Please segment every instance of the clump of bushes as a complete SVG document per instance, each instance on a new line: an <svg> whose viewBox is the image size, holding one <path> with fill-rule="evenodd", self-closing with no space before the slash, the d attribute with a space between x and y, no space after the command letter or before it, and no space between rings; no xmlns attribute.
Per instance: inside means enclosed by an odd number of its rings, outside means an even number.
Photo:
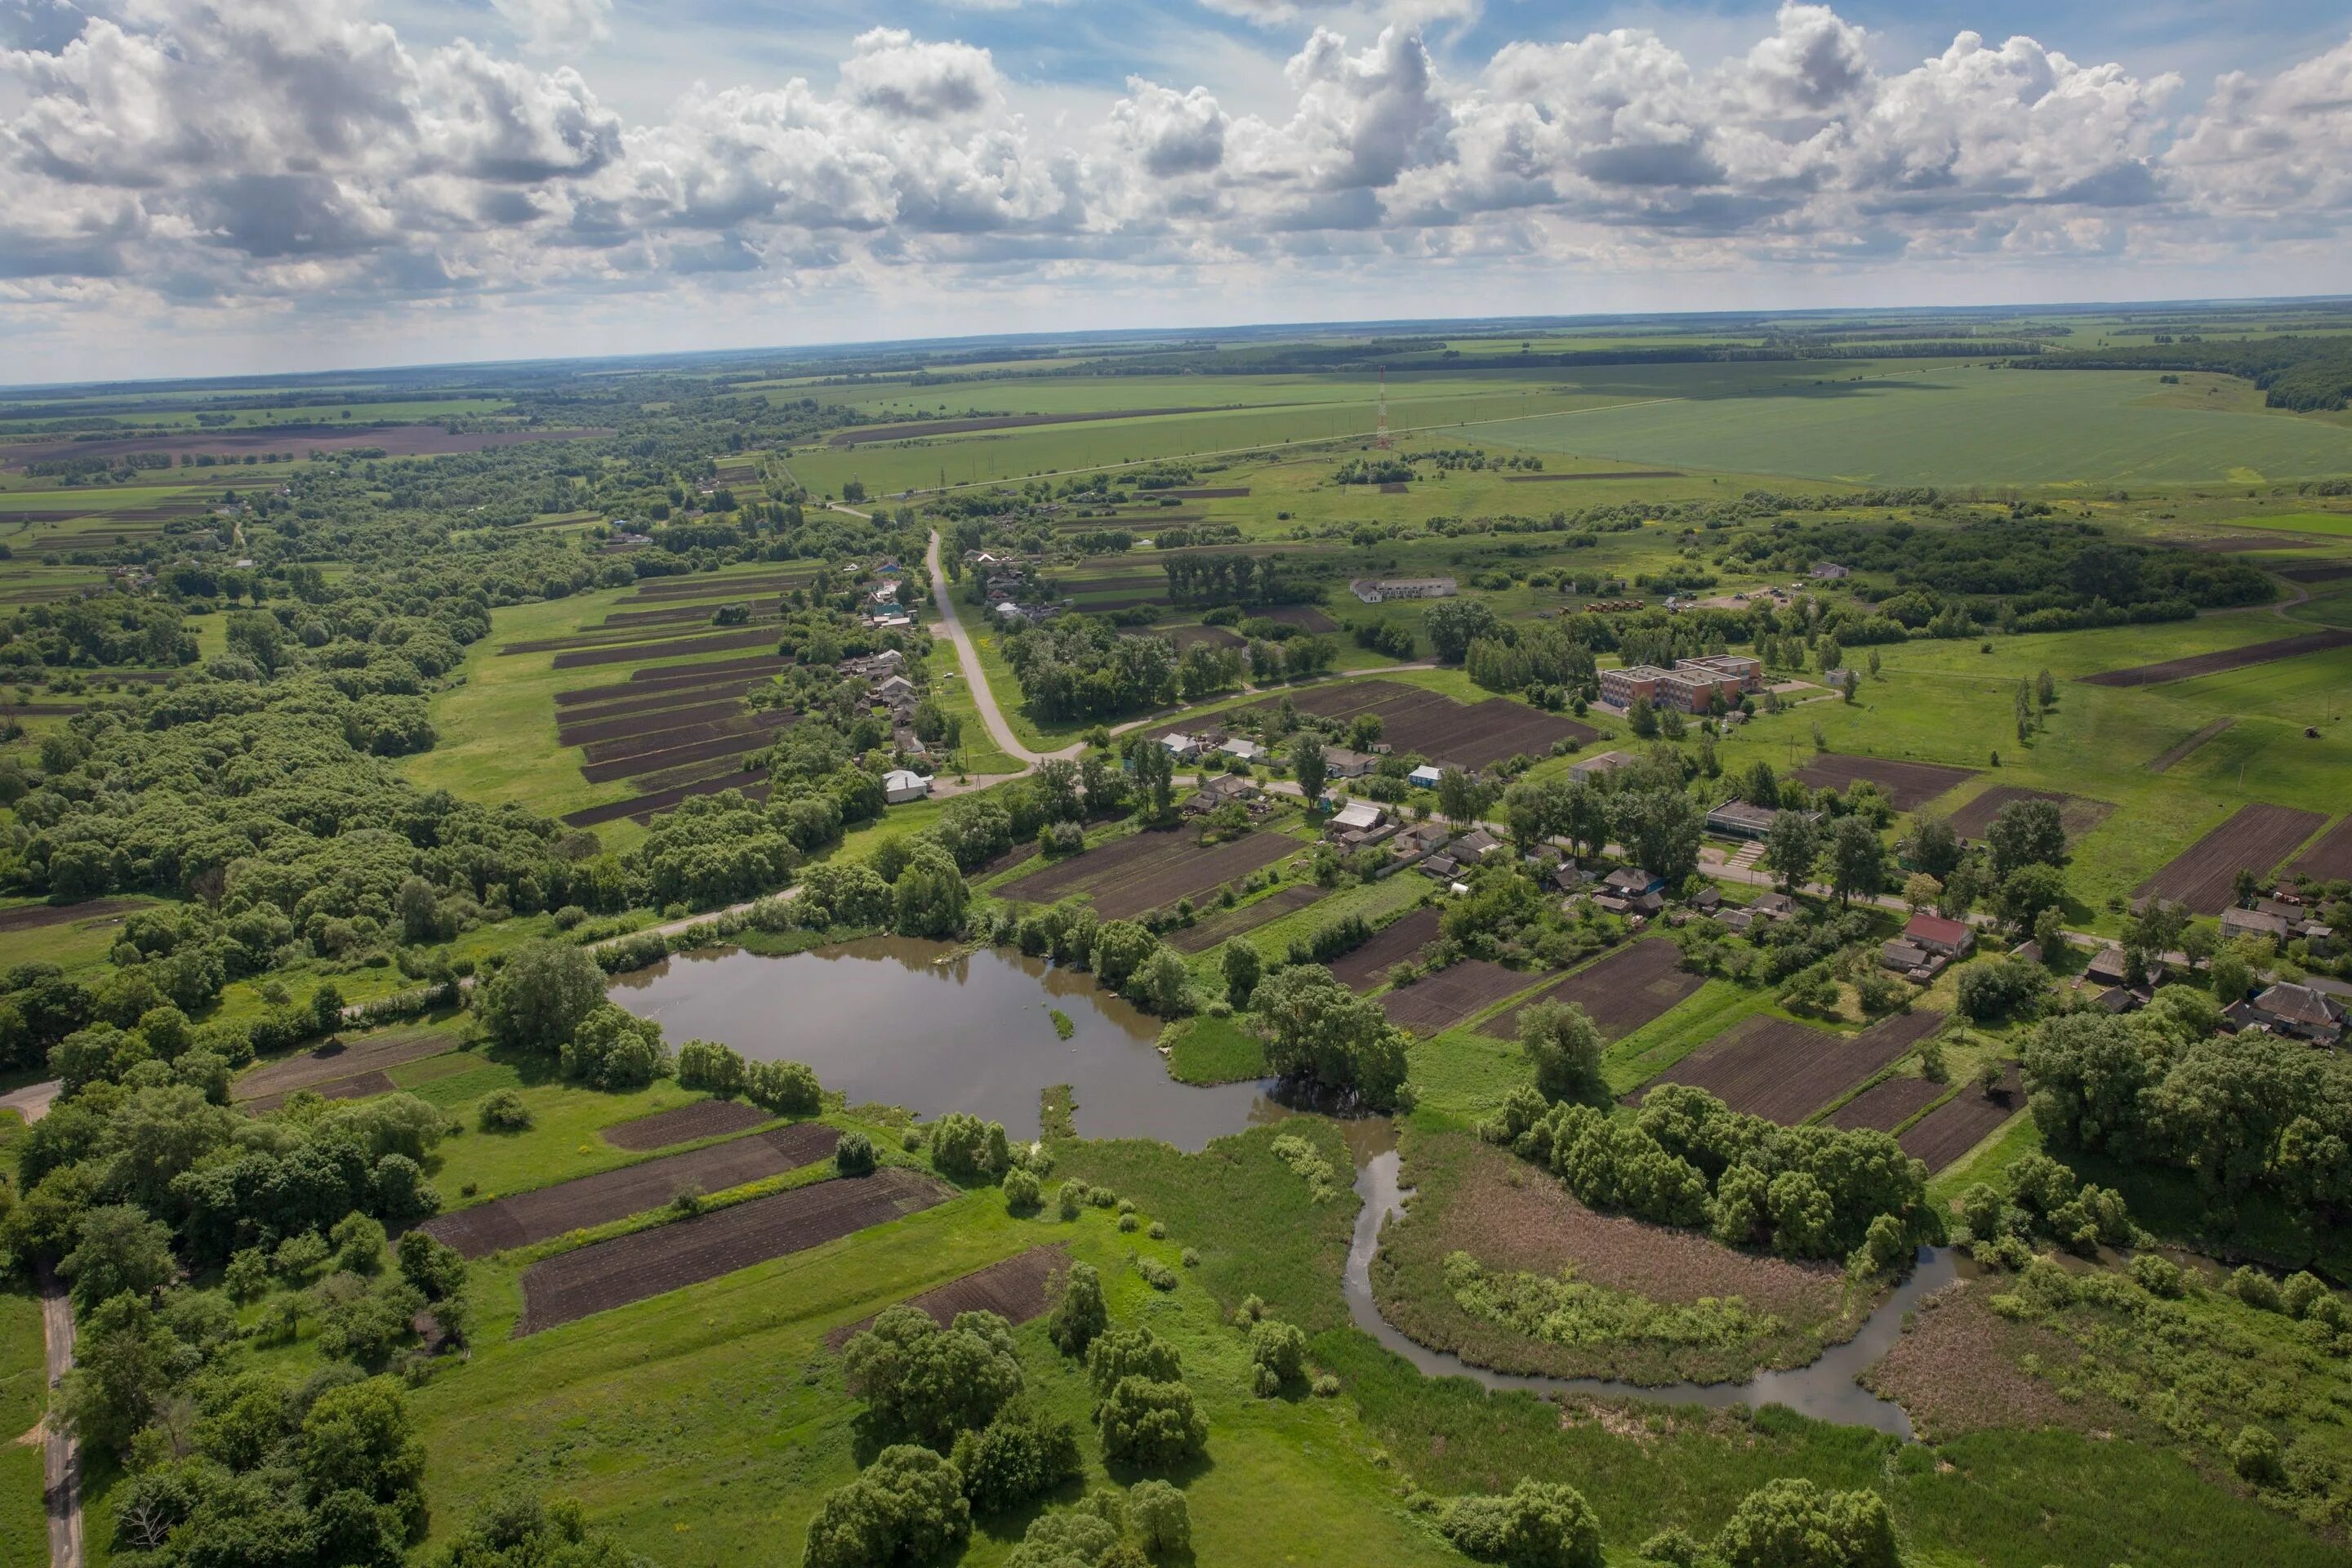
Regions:
<svg viewBox="0 0 2352 1568"><path fill-rule="evenodd" d="M495 1090L481 1100L477 1110L477 1121L479 1130L486 1132L516 1132L527 1131L534 1124L533 1113L518 1090L509 1088Z"/></svg>

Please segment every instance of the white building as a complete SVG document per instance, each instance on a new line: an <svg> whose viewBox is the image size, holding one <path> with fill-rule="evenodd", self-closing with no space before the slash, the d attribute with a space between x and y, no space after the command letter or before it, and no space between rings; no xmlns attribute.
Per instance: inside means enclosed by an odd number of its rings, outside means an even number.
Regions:
<svg viewBox="0 0 2352 1568"><path fill-rule="evenodd" d="M1454 596L1457 592L1457 581L1450 576L1410 579L1353 580L1349 584L1351 592L1364 604L1378 604L1391 600L1415 600Z"/></svg>
<svg viewBox="0 0 2352 1568"><path fill-rule="evenodd" d="M1422 788L1436 788L1442 779L1442 770L1434 764L1425 763L1412 770L1407 776L1410 783Z"/></svg>
<svg viewBox="0 0 2352 1568"><path fill-rule="evenodd" d="M933 783L930 779L908 770L899 769L886 773L883 779L886 803L898 804L927 798L930 793Z"/></svg>

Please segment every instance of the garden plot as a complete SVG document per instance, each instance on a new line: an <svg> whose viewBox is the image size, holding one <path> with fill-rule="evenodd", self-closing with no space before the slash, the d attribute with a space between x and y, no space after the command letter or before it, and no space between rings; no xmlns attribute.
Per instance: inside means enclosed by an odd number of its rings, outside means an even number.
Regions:
<svg viewBox="0 0 2352 1568"><path fill-rule="evenodd" d="M306 1090L328 1100L351 1100L394 1092L398 1087L387 1074L380 1070L372 1070L309 1086ZM281 1108L293 1091L287 1091L241 1102L241 1108L253 1116L266 1116Z"/></svg>
<svg viewBox="0 0 2352 1568"><path fill-rule="evenodd" d="M558 732L558 745L569 747L636 739L648 735L727 721L741 716L747 711L740 697L688 706L667 703L614 716L604 716L600 709L580 722L561 724Z"/></svg>
<svg viewBox="0 0 2352 1568"><path fill-rule="evenodd" d="M2045 801L2057 805L2067 839L2075 843L2098 826L2116 808L2112 804L2053 792L2002 785L1989 789L1954 812L1949 823L1956 834L1964 838L1981 839L2000 809L2013 802Z"/></svg>
<svg viewBox="0 0 2352 1568"><path fill-rule="evenodd" d="M1912 812L1977 774L1979 769L1827 752L1821 752L1793 777L1814 791L1830 787L1845 794L1857 781L1868 780L1875 784L1898 812Z"/></svg>
<svg viewBox="0 0 2352 1568"><path fill-rule="evenodd" d="M2168 683L2352 646L2352 630L2330 628L2301 635L2077 678L2084 684L2125 688Z"/></svg>
<svg viewBox="0 0 2352 1568"><path fill-rule="evenodd" d="M1527 1008L1539 1002L1570 1003L1582 1007L1606 1041L1619 1040L1667 1012L1701 988L1705 978L1680 968L1681 951L1672 941L1653 937L1621 949L1571 974L1482 1026L1482 1033L1506 1040L1517 1039L1520 1018Z"/></svg>
<svg viewBox="0 0 2352 1568"><path fill-rule="evenodd" d="M1300 691L1293 700L1299 710L1349 721L1370 714L1382 721L1382 742L1401 752L1418 752L1439 763L1468 769L1486 767L1517 754L1544 757L1559 741L1573 739L1581 743L1596 739L1600 731L1579 722L1499 697L1467 705L1427 689L1386 680L1360 680Z"/></svg>
<svg viewBox="0 0 2352 1568"><path fill-rule="evenodd" d="M1969 1087L1901 1133L1898 1142L1905 1152L1923 1161L1933 1173L1961 1157L2010 1118L2025 1102L2019 1067L2011 1062L1992 1096Z"/></svg>
<svg viewBox="0 0 2352 1568"><path fill-rule="evenodd" d="M1882 1081L1853 1099L1825 1119L1828 1125L1843 1131L1868 1130L1890 1132L1946 1093L1948 1087L1920 1078L1897 1077Z"/></svg>
<svg viewBox="0 0 2352 1568"><path fill-rule="evenodd" d="M1486 960L1466 959L1425 975L1410 985L1392 989L1381 996L1381 1005L1391 1023L1426 1038L1462 1024L1482 1011L1543 980L1544 976L1510 969Z"/></svg>
<svg viewBox="0 0 2352 1568"><path fill-rule="evenodd" d="M814 1121L730 1141L677 1155L666 1156L440 1215L420 1227L472 1258L542 1241L661 1207L687 1191L710 1194L776 1175L830 1156L838 1139L837 1130Z"/></svg>
<svg viewBox="0 0 2352 1568"><path fill-rule="evenodd" d="M1170 933L1165 939L1169 945L1184 953L1198 953L1231 937L1242 935L1311 904L1325 896L1325 889L1311 886L1295 886L1278 891L1253 904L1222 911Z"/></svg>
<svg viewBox="0 0 2352 1568"><path fill-rule="evenodd" d="M2259 803L2245 805L2135 889L2137 894L2182 904L2196 915L2216 915L2234 902L2234 880L2242 868L2263 878L2326 821L2324 815Z"/></svg>
<svg viewBox="0 0 2352 1568"><path fill-rule="evenodd" d="M1015 1327L1044 1315L1052 1306L1051 1284L1066 1268L1070 1258L1066 1245L1055 1244L1036 1246L1021 1254L909 1299L905 1304L922 1310L944 1329L961 1313L974 1310L992 1312ZM827 1333L827 1347L836 1351L876 1321L871 1316Z"/></svg>
<svg viewBox="0 0 2352 1568"><path fill-rule="evenodd" d="M2309 847L2290 868L2294 873L2323 880L2352 880L2352 817L2347 817Z"/></svg>
<svg viewBox="0 0 2352 1568"><path fill-rule="evenodd" d="M997 897L1045 904L1074 894L1086 894L1102 919L1123 919L1202 895L1302 847L1300 842L1276 833L1257 832L1213 847L1202 847L1187 832L1147 832L1129 836L1032 872L997 889Z"/></svg>
<svg viewBox="0 0 2352 1568"><path fill-rule="evenodd" d="M1944 1022L1941 1014L1921 1011L1891 1017L1851 1037L1760 1014L1744 1020L1654 1079L1643 1091L1665 1082L1679 1082L1705 1089L1735 1110L1793 1127L1850 1087L1897 1060Z"/></svg>
<svg viewBox="0 0 2352 1568"><path fill-rule="evenodd" d="M460 1042L456 1035L440 1029L395 1028L343 1041L333 1041L306 1052L257 1066L232 1082L230 1092L233 1101L281 1101L285 1096L303 1089L323 1091L323 1086L457 1050ZM388 1080L383 1089L360 1092L388 1092Z"/></svg>
<svg viewBox="0 0 2352 1568"><path fill-rule="evenodd" d="M765 781L743 783L753 776L730 764L726 770L702 780L565 814L562 820L570 827L590 827L625 818L642 822L658 812L669 810L687 798L740 789L748 799L755 803L765 800L772 786Z"/></svg>
<svg viewBox="0 0 2352 1568"><path fill-rule="evenodd" d="M664 746L661 750L641 751L605 761L583 763L579 772L588 783L601 783L637 777L689 763L737 756L758 749L770 742L773 731L794 722L799 715L772 710L751 721L687 744Z"/></svg>
<svg viewBox="0 0 2352 1568"><path fill-rule="evenodd" d="M555 653L551 668L564 669L678 658L772 646L778 638L775 629L758 627L708 636L651 642L633 642L614 647L603 647Z"/></svg>
<svg viewBox="0 0 2352 1568"><path fill-rule="evenodd" d="M527 1334L731 1273L757 1263L800 1252L940 1204L954 1194L929 1176L898 1168L886 1168L864 1178L838 1178L760 1198L575 1249L535 1263L521 1276L525 1306L517 1332Z"/></svg>
<svg viewBox="0 0 2352 1568"><path fill-rule="evenodd" d="M772 1120L770 1113L742 1101L711 1099L603 1128L602 1138L613 1146L634 1152L645 1152L742 1131Z"/></svg>
<svg viewBox="0 0 2352 1568"><path fill-rule="evenodd" d="M1413 958L1439 934L1440 910L1425 906L1411 911L1376 933L1370 942L1331 962L1328 966L1334 978L1360 994L1382 983L1394 963Z"/></svg>

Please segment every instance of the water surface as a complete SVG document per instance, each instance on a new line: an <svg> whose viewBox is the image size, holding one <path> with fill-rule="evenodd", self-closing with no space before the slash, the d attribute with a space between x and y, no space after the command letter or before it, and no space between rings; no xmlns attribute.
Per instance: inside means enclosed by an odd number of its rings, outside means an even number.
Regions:
<svg viewBox="0 0 2352 1568"><path fill-rule="evenodd" d="M1161 1022L1097 986L1090 976L1005 949L971 950L919 939L878 936L777 958L730 948L695 950L615 979L610 997L628 1011L658 1021L670 1046L696 1037L722 1041L754 1059L791 1059L809 1064L827 1089L845 1091L851 1100L899 1104L927 1118L959 1110L1000 1121L1017 1139L1039 1134L1041 1089L1066 1082L1075 1090L1076 1131L1087 1138L1154 1137L1192 1152L1213 1140L1287 1114L1256 1081L1200 1089L1171 1080L1156 1047ZM1063 1011L1076 1026L1071 1039L1058 1038L1047 1008Z"/></svg>

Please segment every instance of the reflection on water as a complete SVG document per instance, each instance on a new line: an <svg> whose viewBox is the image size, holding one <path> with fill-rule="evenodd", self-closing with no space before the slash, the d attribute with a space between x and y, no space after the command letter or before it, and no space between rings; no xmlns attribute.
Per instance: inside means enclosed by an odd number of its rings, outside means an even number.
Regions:
<svg viewBox="0 0 2352 1568"><path fill-rule="evenodd" d="M1381 1317L1372 1294L1369 1271L1385 1220L1401 1210L1405 1193L1399 1185L1401 1159L1391 1147L1360 1165L1355 1190L1363 1201L1344 1275L1344 1291L1354 1322L1387 1348L1406 1359L1426 1376L1469 1376L1489 1388L1718 1406L1780 1405L1821 1420L1873 1427L1909 1441L1913 1425L1901 1406L1875 1396L1853 1380L1886 1355L1901 1333L1903 1319L1923 1297L1953 1282L1958 1274L1952 1248L1922 1248L1913 1274L1867 1319L1855 1337L1801 1368L1760 1373L1748 1383L1648 1386L1601 1379L1507 1374L1470 1364L1453 1353L1437 1352L1409 1339Z"/></svg>
<svg viewBox="0 0 2352 1568"><path fill-rule="evenodd" d="M670 1045L696 1037L722 1041L752 1058L801 1060L852 1100L899 1104L928 1117L960 1110L1001 1121L1015 1138L1038 1134L1040 1090L1063 1082L1075 1089L1076 1131L1087 1138L1150 1136L1192 1152L1219 1137L1289 1114L1254 1082L1200 1089L1172 1081L1156 1047L1160 1022L1097 986L1091 977L1005 949L971 950L915 939L879 936L778 958L727 948L693 951L615 979L610 996L627 1010L659 1022ZM1058 1007L1076 1026L1071 1039L1058 1038L1046 1009Z"/></svg>

